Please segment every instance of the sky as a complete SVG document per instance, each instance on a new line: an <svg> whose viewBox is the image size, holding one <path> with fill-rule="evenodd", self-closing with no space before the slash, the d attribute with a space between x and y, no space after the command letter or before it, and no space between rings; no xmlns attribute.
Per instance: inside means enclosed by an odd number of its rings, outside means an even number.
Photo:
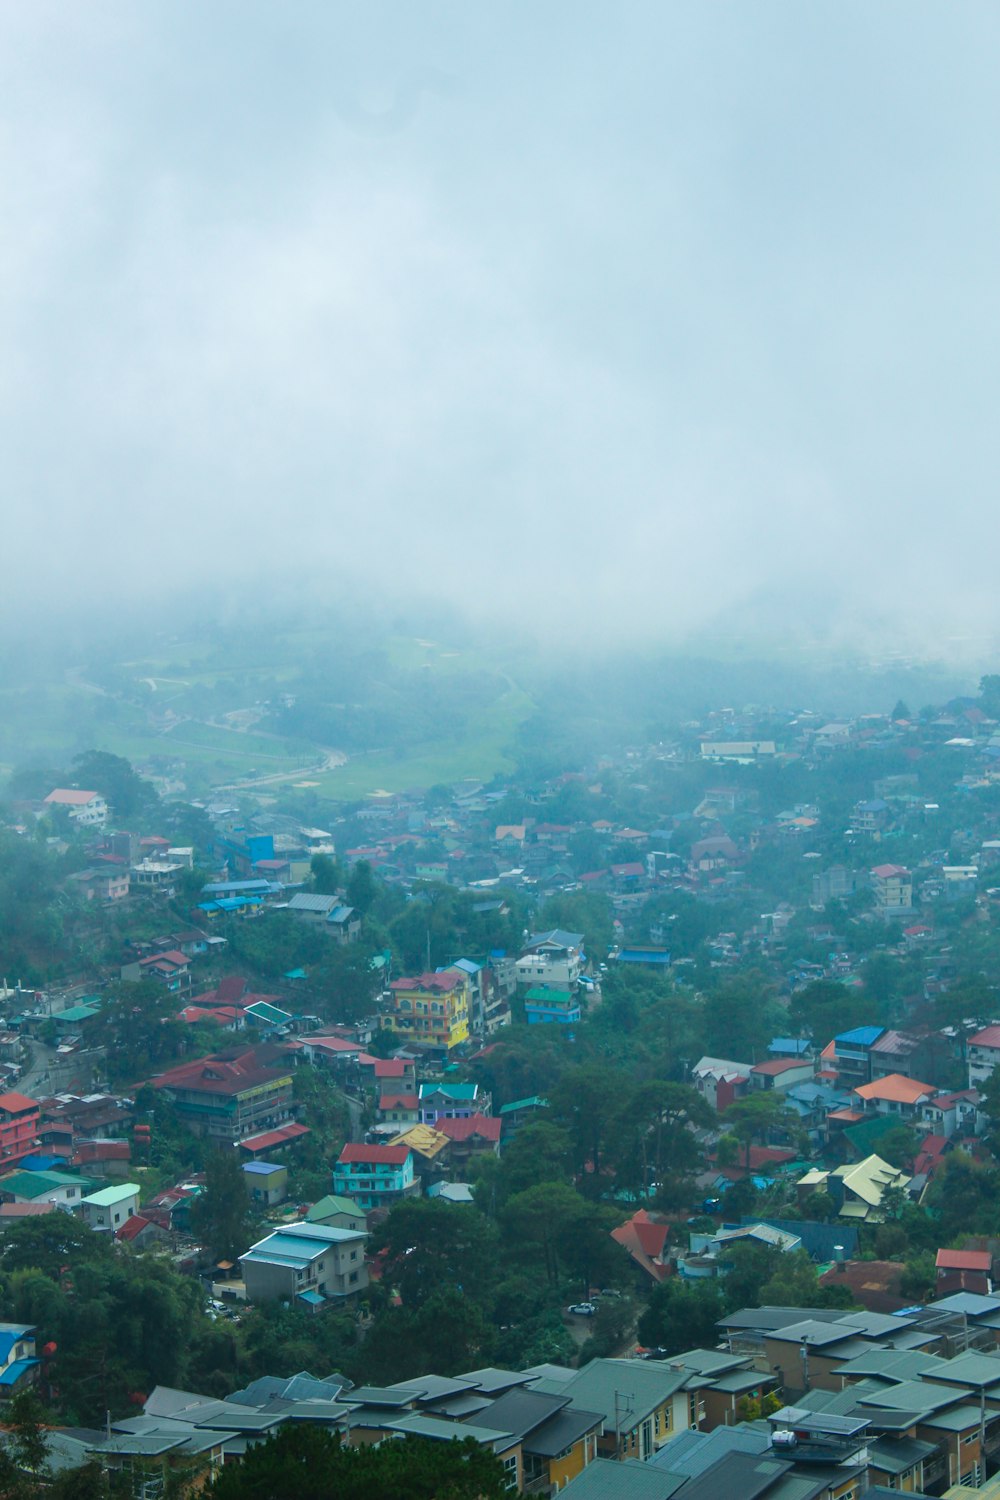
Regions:
<svg viewBox="0 0 1000 1500"><path fill-rule="evenodd" d="M865 639L877 653L1000 639L996 569L998 465L1000 10L992 3L811 0L490 3L191 0L10 0L0 7L0 465L6 606L144 599L219 588L255 601L338 592L451 603L502 625L529 622L543 637L633 642L742 630Z"/></svg>

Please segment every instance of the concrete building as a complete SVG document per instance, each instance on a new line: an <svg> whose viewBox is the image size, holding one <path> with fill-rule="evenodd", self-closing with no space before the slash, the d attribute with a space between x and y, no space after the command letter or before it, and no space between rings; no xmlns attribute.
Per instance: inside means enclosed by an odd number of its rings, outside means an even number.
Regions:
<svg viewBox="0 0 1000 1500"><path fill-rule="evenodd" d="M255 1244L240 1259L248 1300L255 1302L282 1300L318 1310L327 1303L344 1303L354 1298L368 1286L368 1275L364 1257L366 1233L305 1222L300 1222L282 1227Z"/></svg>
<svg viewBox="0 0 1000 1500"><path fill-rule="evenodd" d="M131 1217L137 1213L140 1193L140 1185L126 1182L87 1195L80 1201L77 1213L93 1230L111 1232L117 1231Z"/></svg>

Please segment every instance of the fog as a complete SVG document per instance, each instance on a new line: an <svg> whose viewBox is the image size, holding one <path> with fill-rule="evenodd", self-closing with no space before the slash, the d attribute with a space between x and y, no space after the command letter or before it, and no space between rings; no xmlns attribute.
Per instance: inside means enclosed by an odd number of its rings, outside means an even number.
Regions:
<svg viewBox="0 0 1000 1500"><path fill-rule="evenodd" d="M0 8L0 421L6 602L22 610L101 609L196 588L255 600L351 590L412 605L425 598L551 637L621 642L754 633L866 642L874 652L983 653L997 630L998 176L1000 14L992 4L768 3L375 4L32 1Z"/></svg>

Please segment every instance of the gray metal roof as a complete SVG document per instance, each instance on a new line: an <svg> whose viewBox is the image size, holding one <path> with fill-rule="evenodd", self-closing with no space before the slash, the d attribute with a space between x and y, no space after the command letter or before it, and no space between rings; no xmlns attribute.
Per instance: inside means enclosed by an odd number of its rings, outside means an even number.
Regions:
<svg viewBox="0 0 1000 1500"><path fill-rule="evenodd" d="M653 1465L631 1460L621 1462L600 1458L593 1461L559 1493L571 1500L669 1500L689 1480L686 1475L674 1474Z"/></svg>
<svg viewBox="0 0 1000 1500"><path fill-rule="evenodd" d="M675 1370L660 1362L616 1359L595 1359L578 1372L563 1388L575 1406L600 1412L604 1416L607 1430L630 1431L674 1393L684 1387L689 1377L687 1370Z"/></svg>
<svg viewBox="0 0 1000 1500"><path fill-rule="evenodd" d="M603 1417L598 1413L590 1412L574 1407L568 1407L556 1412L523 1439L523 1448L525 1452L544 1457L554 1458L563 1453L587 1434L603 1427Z"/></svg>

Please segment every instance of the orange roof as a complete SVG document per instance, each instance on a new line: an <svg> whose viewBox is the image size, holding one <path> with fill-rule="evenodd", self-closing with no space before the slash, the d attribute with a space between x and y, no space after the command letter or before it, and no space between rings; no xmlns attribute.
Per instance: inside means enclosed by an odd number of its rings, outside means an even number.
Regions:
<svg viewBox="0 0 1000 1500"><path fill-rule="evenodd" d="M893 1073L882 1079L858 1087L853 1091L858 1097L867 1101L882 1100L906 1104L915 1104L937 1092L935 1087L907 1077L901 1074Z"/></svg>
<svg viewBox="0 0 1000 1500"><path fill-rule="evenodd" d="M100 795L96 792L76 789L56 788L43 800L47 803L70 806L84 806Z"/></svg>

